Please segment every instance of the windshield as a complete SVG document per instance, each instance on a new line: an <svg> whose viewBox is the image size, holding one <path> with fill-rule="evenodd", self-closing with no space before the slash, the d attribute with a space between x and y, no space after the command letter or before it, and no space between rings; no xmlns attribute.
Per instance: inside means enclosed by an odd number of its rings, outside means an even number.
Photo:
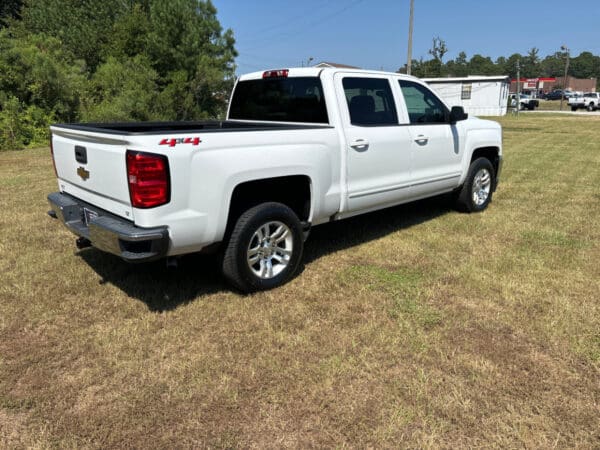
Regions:
<svg viewBox="0 0 600 450"><path fill-rule="evenodd" d="M293 77L291 78L274 78L240 81L236 86L231 103L229 114L229 119L267 121L317 123L327 124L329 122L320 77Z"/></svg>

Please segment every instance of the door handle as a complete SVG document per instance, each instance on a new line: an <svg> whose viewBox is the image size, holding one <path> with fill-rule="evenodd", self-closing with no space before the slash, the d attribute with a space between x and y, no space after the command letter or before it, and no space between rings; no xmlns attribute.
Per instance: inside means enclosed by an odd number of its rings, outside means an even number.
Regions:
<svg viewBox="0 0 600 450"><path fill-rule="evenodd" d="M365 139L356 139L350 143L350 147L351 147L356 150L364 150L368 149L369 145L369 142Z"/></svg>
<svg viewBox="0 0 600 450"><path fill-rule="evenodd" d="M418 135L416 139L415 140L416 143L422 146L426 145L428 142L429 137L422 135Z"/></svg>

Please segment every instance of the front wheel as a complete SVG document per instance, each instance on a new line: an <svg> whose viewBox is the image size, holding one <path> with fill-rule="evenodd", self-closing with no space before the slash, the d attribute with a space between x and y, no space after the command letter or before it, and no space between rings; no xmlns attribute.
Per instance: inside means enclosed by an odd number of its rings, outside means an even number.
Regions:
<svg viewBox="0 0 600 450"><path fill-rule="evenodd" d="M590 112L593 112L595 108L594 109L594 105L595 104L591 103L587 106L587 110Z"/></svg>
<svg viewBox="0 0 600 450"><path fill-rule="evenodd" d="M456 208L465 212L478 212L484 210L491 201L493 192L495 171L491 162L486 158L478 158L471 163L465 182L456 194Z"/></svg>
<svg viewBox="0 0 600 450"><path fill-rule="evenodd" d="M226 279L241 291L246 293L274 288L287 282L294 276L300 263L303 250L303 237L301 224L295 213L288 207L280 203L269 202L261 204L250 209L243 213L237 220L225 249L223 257L222 270Z"/></svg>

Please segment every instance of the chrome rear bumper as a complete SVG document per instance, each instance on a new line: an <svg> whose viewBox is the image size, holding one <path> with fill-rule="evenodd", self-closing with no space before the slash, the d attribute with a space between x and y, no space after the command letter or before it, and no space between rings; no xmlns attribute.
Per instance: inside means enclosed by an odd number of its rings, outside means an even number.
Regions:
<svg viewBox="0 0 600 450"><path fill-rule="evenodd" d="M143 228L137 227L131 222L102 210L64 193L56 192L47 196L51 209L48 214L59 220L73 233L90 241L91 245L101 250L118 256L127 261L138 262L154 260L166 256L169 245L169 235L167 227Z"/></svg>

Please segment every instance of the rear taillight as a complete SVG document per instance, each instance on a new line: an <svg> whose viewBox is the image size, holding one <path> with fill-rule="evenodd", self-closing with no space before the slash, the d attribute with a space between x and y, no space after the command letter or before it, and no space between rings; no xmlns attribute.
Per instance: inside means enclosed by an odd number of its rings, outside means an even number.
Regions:
<svg viewBox="0 0 600 450"><path fill-rule="evenodd" d="M55 175L58 179L57 169L56 168L56 164L54 156L53 148L52 135L50 135L50 151L52 159L53 166L55 174Z"/></svg>
<svg viewBox="0 0 600 450"><path fill-rule="evenodd" d="M138 208L150 208L162 205L168 203L170 199L170 191L169 168L167 156L128 150L126 154L127 171L129 188L131 202L133 207Z"/></svg>

